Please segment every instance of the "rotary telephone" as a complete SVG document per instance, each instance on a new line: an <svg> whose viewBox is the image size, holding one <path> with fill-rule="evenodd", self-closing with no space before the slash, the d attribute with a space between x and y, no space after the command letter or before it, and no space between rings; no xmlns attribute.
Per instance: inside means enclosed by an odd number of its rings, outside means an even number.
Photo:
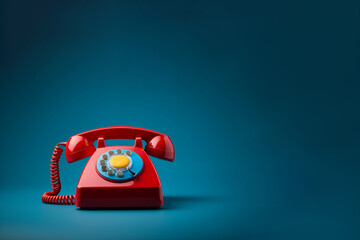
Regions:
<svg viewBox="0 0 360 240"><path fill-rule="evenodd" d="M163 199L161 185L160 181L154 166L147 154L159 158L173 162L175 156L175 152L173 144L168 136L157 132L141 128L116 126L100 128L84 132L73 136L66 142L62 142L56 145L53 153L50 166L51 180L53 191L42 194L42 202L49 204L53 204L68 205L75 204L76 207L85 208L118 207L159 207L163 205ZM76 195L58 195L61 189L61 185L59 173L59 160L62 154L63 150L60 146L65 146L65 156L67 161L71 163L87 157L91 156L83 170L77 186ZM106 146L105 139L135 139L135 146ZM142 139L147 143L144 151L142 141ZM97 150L93 144L97 139Z"/></svg>

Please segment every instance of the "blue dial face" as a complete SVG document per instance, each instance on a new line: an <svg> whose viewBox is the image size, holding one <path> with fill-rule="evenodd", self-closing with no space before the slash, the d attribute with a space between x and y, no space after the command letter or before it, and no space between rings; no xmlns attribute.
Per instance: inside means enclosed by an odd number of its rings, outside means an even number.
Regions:
<svg viewBox="0 0 360 240"><path fill-rule="evenodd" d="M136 153L132 151L124 149L116 148L104 153L99 157L96 163L96 167L99 174L105 178L110 180L117 181L123 181L132 179L140 173L143 167L143 162L140 156Z"/></svg>

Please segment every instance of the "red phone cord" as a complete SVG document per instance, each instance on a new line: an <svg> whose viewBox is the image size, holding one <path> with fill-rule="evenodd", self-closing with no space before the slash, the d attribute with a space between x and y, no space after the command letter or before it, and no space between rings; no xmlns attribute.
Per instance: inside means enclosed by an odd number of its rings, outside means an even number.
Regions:
<svg viewBox="0 0 360 240"><path fill-rule="evenodd" d="M42 202L49 204L66 205L71 205L75 204L75 195L58 195L61 189L61 185L59 173L59 160L62 154L63 150L59 145L64 145L65 147L66 143L60 143L55 146L52 157L50 167L51 178L52 188L53 189L51 192L47 192L42 195Z"/></svg>

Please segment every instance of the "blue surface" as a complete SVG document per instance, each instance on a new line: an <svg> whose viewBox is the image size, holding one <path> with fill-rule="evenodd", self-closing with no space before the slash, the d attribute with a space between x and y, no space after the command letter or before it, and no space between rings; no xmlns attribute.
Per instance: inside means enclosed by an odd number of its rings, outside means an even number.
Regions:
<svg viewBox="0 0 360 240"><path fill-rule="evenodd" d="M119 148L115 148L112 150L110 150L102 154L98 159L96 165L97 170L103 177L116 181L122 181L130 179L134 177L135 176L128 171L123 171L123 175L121 178L116 176L116 171L113 176L108 176L107 172L103 172L101 169L100 160L102 160L102 156L103 154L107 154L109 156L109 151L114 151L115 153L116 154L112 156L118 155L115 151ZM120 149L122 150L124 154L126 150L131 152L131 158L132 164L130 168L130 170L134 172L137 176L141 171L143 166L143 162L139 155L136 153L132 151L125 149ZM106 161L110 161L111 157L109 157L110 158Z"/></svg>
<svg viewBox="0 0 360 240"><path fill-rule="evenodd" d="M0 52L1 161L0 188L0 239L13 239L97 239L110 237L128 239L192 239L197 238L222 239L360 239L360 153L359 149L360 121L360 44L359 1L278 1L43 1L14 1L0 2L1 23ZM42 205L40 198L43 192L51 190L49 167L51 154L55 145L75 134L95 128L115 125L143 127L169 135L175 146L176 155L174 163L152 158L162 184L165 201L164 209L156 210L81 211L72 206ZM87 159L70 164L62 156L60 163L62 194L75 194L78 179ZM110 145L132 145L135 141L113 140Z"/></svg>

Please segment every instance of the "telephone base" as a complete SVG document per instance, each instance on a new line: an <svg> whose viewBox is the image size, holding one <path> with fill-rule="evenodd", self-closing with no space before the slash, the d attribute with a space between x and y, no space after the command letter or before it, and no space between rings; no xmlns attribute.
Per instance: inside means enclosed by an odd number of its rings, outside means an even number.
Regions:
<svg viewBox="0 0 360 240"><path fill-rule="evenodd" d="M156 210L162 208L160 207L80 207L79 210Z"/></svg>
<svg viewBox="0 0 360 240"><path fill-rule="evenodd" d="M162 191L161 187L155 187L151 188L87 188L77 188L75 206L81 208L138 208L142 207L151 208L157 208L163 206L163 200Z"/></svg>

